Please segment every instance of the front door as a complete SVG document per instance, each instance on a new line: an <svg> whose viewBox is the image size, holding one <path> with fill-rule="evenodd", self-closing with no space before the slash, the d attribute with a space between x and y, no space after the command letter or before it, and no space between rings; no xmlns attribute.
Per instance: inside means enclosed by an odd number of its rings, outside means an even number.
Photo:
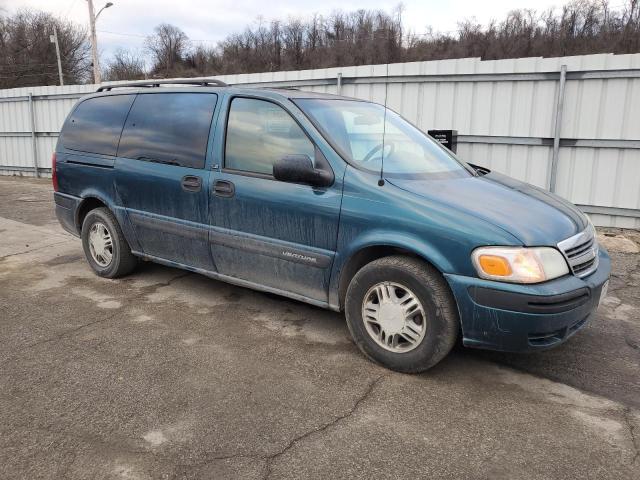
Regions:
<svg viewBox="0 0 640 480"><path fill-rule="evenodd" d="M320 188L275 180L272 175L274 161L288 155L307 155L316 161L321 153L296 121L282 106L263 99L236 97L230 100L224 141L223 168L212 171L211 222L210 242L215 263L220 273L280 291L285 291L319 302L326 303L330 273L336 246L341 200L341 179L337 178L332 186Z"/></svg>
<svg viewBox="0 0 640 480"><path fill-rule="evenodd" d="M118 157L116 161L116 187L119 198L133 227L143 253L151 256L213 271L213 266L208 243L208 213L209 197L207 188L210 172L204 168L209 137L217 95L212 93L185 93L147 93L137 95L125 124L118 150Z"/></svg>

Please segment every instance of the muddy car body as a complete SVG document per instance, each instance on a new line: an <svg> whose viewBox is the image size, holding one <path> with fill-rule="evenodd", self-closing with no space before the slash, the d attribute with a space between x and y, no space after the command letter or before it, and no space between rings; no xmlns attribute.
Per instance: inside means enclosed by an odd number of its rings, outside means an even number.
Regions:
<svg viewBox="0 0 640 480"><path fill-rule="evenodd" d="M114 279L133 270L138 257L200 273L235 284L282 295L344 313L357 346L372 359L399 371L413 372L427 369L443 358L460 335L465 346L511 351L529 351L557 346L585 325L599 303L611 270L607 252L597 246L594 229L587 217L567 201L536 187L464 162L399 116L379 105L349 98L290 90L237 88L213 84L177 86L155 84L106 89L81 99L67 118L56 149L53 168L57 217L66 230L82 238L89 265L100 275Z"/></svg>

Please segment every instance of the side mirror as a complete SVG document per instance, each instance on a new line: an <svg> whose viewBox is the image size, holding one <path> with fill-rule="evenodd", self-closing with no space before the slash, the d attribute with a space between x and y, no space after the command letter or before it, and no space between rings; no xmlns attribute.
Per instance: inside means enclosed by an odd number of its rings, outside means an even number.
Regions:
<svg viewBox="0 0 640 480"><path fill-rule="evenodd" d="M273 166L273 175L276 180L293 183L300 183L318 187L325 187L332 184L334 178L332 172L329 170L314 168L313 163L310 157L301 153L296 155L288 155L275 162Z"/></svg>

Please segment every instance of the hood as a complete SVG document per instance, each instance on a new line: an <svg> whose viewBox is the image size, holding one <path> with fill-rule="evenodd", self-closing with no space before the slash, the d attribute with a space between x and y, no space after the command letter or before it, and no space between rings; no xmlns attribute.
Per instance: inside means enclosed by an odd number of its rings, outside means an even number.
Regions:
<svg viewBox="0 0 640 480"><path fill-rule="evenodd" d="M515 236L526 246L538 246L553 245L582 231L587 225L586 217L572 204L556 195L531 185L495 172L491 172L483 176L440 180L411 180L388 178L388 182L397 187L427 199L432 203L439 203L484 220L503 229Z"/></svg>

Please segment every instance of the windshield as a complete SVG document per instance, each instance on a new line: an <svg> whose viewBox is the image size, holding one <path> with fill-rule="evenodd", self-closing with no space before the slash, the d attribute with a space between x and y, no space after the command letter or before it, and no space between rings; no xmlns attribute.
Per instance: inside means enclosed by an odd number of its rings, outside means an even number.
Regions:
<svg viewBox="0 0 640 480"><path fill-rule="evenodd" d="M359 168L380 172L384 158L384 173L385 177L408 178L444 178L473 175L449 151L442 147L434 140L393 111L386 109L386 123L385 119L385 109L382 105L354 100L314 99L296 99L295 102L321 131L325 137L348 162Z"/></svg>

